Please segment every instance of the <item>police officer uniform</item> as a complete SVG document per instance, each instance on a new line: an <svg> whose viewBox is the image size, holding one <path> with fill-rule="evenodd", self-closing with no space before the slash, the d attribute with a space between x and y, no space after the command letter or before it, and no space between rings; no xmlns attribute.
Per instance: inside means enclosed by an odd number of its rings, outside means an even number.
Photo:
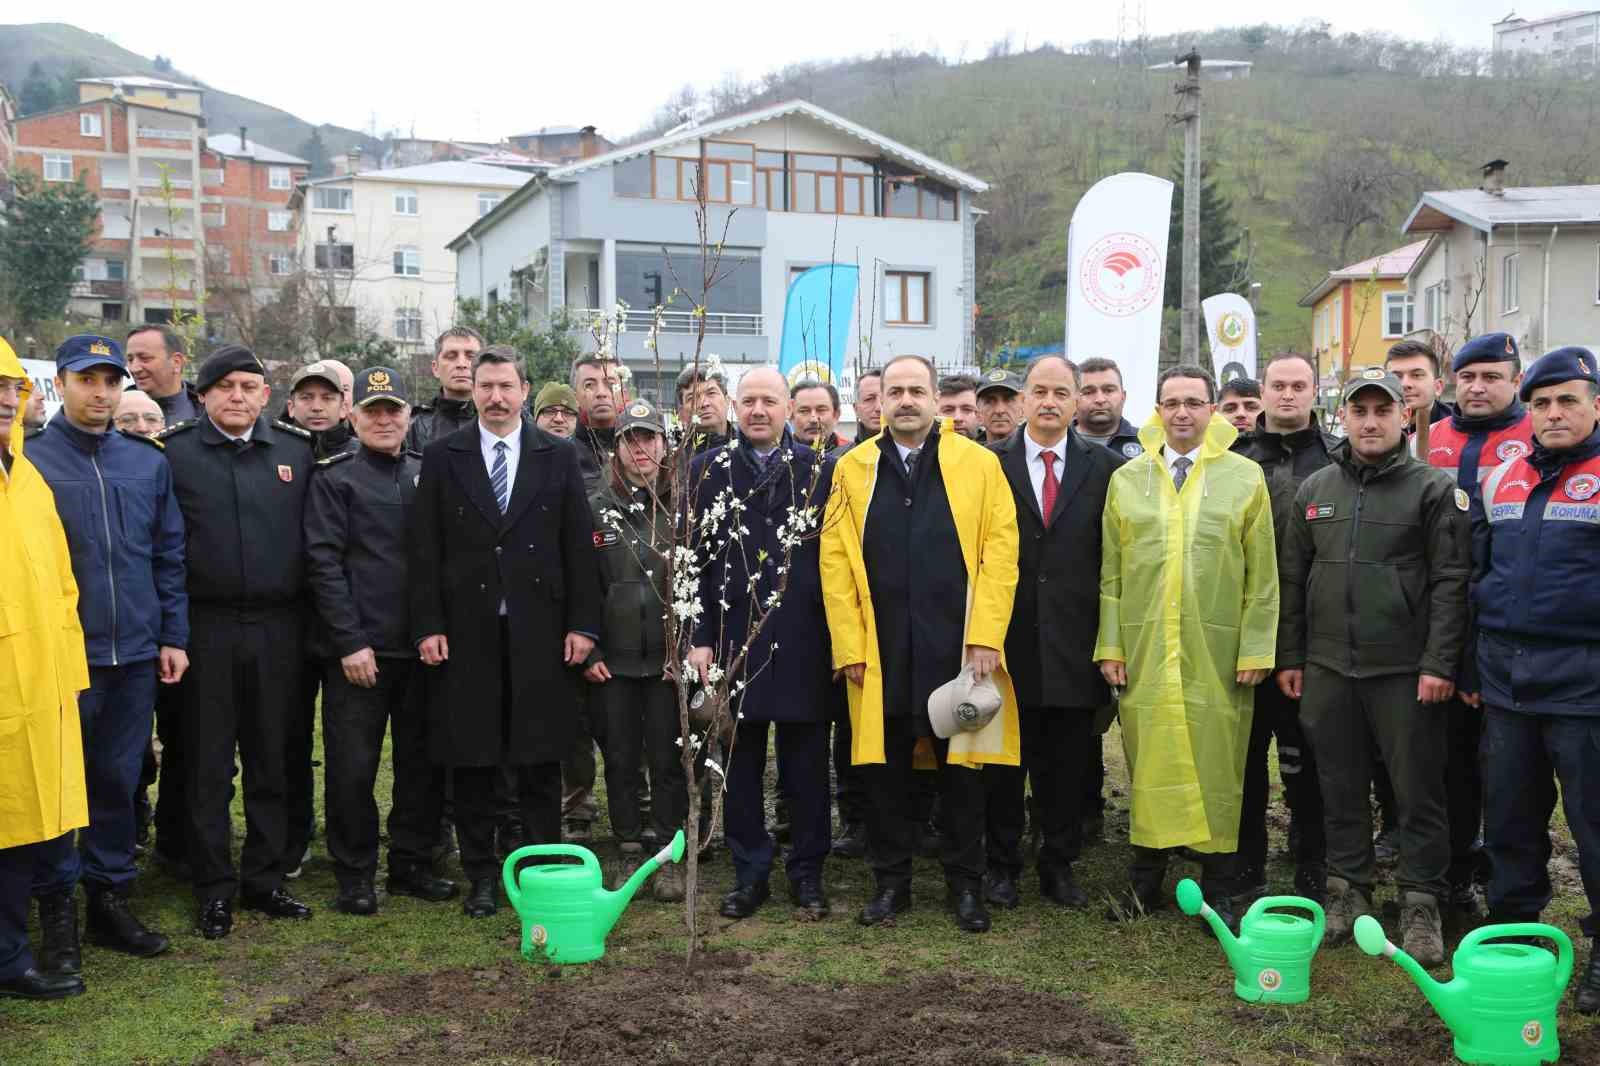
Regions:
<svg viewBox="0 0 1600 1066"><path fill-rule="evenodd" d="M187 850L201 912L200 929L208 939L226 936L232 925L232 895L239 886L244 906L278 917L308 918L311 911L283 889L284 876L299 860L287 852L290 834L286 804L286 759L295 741L294 702L300 690L306 620L303 511L314 456L305 432L261 416L239 437L232 436L207 417L171 428L162 435L187 528L188 587L192 630L190 669L182 684L189 831ZM266 374L251 350L228 344L209 356L196 378L202 396L231 373ZM247 830L238 871L230 858L229 803L236 745L242 761Z"/></svg>
<svg viewBox="0 0 1600 1066"><path fill-rule="evenodd" d="M28 457L51 487L71 551L90 671L90 686L78 698L90 816L89 826L59 864L37 877L46 946L77 953L74 921L52 922L57 907L72 909L78 880L87 886L89 933L96 942L138 956L158 955L170 946L167 937L147 930L129 910L127 900L136 878L134 793L151 733L161 650L187 648L189 616L185 579L183 521L160 442L109 428L96 432L72 424L64 410L28 437ZM127 376L121 345L106 337L83 335L70 338L55 353L59 375L108 368ZM56 944L54 933L64 928L71 932L70 943Z"/></svg>
<svg viewBox="0 0 1600 1066"><path fill-rule="evenodd" d="M1600 643L1600 603L1592 596L1593 561L1600 553L1600 432L1599 428L1575 446L1553 451L1535 439L1531 452L1503 464L1485 481L1481 502L1474 507L1474 602L1477 612L1477 662L1486 724L1482 745L1486 791L1486 846L1491 858L1489 909L1496 922L1535 921L1551 900L1549 823L1559 788L1590 910L1578 924L1594 945L1600 935L1600 737L1600 675L1594 668L1594 650ZM1573 381L1587 383L1589 399L1600 385L1595 357L1587 348L1567 347L1545 354L1527 370L1520 392L1526 402L1538 388ZM1584 1013L1600 1013L1600 950L1595 950L1579 983L1577 1009Z"/></svg>
<svg viewBox="0 0 1600 1066"><path fill-rule="evenodd" d="M355 449L319 460L311 481L305 516L307 571L318 619L315 644L321 659L327 843L340 887L338 910L366 916L378 910L374 882L378 862L379 827L374 792L386 727L392 735L393 804L388 821L390 892L437 902L455 896L456 885L430 875L431 850L443 797L427 754L420 670L408 625L406 537L421 467L420 455L402 449L395 455L357 443ZM357 373L352 396L357 408L383 404L404 408L408 403L399 373L379 366ZM341 662L344 657L369 649L377 659L377 676L371 685L349 678Z"/></svg>

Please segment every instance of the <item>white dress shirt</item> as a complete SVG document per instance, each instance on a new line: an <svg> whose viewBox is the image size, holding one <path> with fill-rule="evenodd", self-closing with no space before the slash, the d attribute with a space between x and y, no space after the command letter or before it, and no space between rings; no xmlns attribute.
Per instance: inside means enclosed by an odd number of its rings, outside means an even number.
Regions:
<svg viewBox="0 0 1600 1066"><path fill-rule="evenodd" d="M1199 456L1202 446L1197 446L1190 451L1182 453L1177 452L1169 446L1164 444L1162 454L1168 474L1172 473L1175 461L1179 458L1185 458L1189 460L1188 472L1192 473L1197 465Z"/></svg>
<svg viewBox="0 0 1600 1066"><path fill-rule="evenodd" d="M1044 512L1045 464L1041 457L1044 452L1049 451L1056 456L1054 467L1058 486L1065 472L1067 439L1065 436L1054 445L1048 448L1034 441L1028 432L1023 433L1027 465L1030 481L1042 516L1048 520L1049 515Z"/></svg>
<svg viewBox="0 0 1600 1066"><path fill-rule="evenodd" d="M507 436L503 438L495 435L480 422L480 445L486 470L492 480L492 473L495 463L496 445L503 440L506 445L507 491L509 500L515 484L520 454L520 441L521 427L520 423L515 424Z"/></svg>
<svg viewBox="0 0 1600 1066"><path fill-rule="evenodd" d="M220 434L230 441L243 441L248 443L252 440L255 423L253 421L250 426L241 434L236 435L228 432L218 425L213 424Z"/></svg>
<svg viewBox="0 0 1600 1066"><path fill-rule="evenodd" d="M898 440L894 440L891 438L900 458L902 465L902 470L904 470L907 457L912 451L916 451L920 454L921 449L927 444L926 437L923 444L915 447L915 448L901 444Z"/></svg>

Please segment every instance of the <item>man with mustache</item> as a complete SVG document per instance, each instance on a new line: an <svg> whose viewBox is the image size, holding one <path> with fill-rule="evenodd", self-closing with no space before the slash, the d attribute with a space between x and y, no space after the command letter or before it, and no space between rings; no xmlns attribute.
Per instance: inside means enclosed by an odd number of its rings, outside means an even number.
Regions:
<svg viewBox="0 0 1600 1066"><path fill-rule="evenodd" d="M541 844L561 841L561 759L570 746L579 711L578 674L601 629L602 598L588 503L575 449L521 417L530 392L521 356L508 346L494 345L478 353L473 368L474 423L424 449L409 545L410 625L422 661L428 696L428 740L431 759L453 773L461 863L471 883L462 908L469 917L486 918L497 912L496 779L501 766L515 766L527 843Z"/></svg>
<svg viewBox="0 0 1600 1066"><path fill-rule="evenodd" d="M579 424L573 436L587 488L591 493L600 487L614 451L618 411L626 399L620 364L615 359L595 354L579 356L571 367L571 384L579 404Z"/></svg>
<svg viewBox="0 0 1600 1066"><path fill-rule="evenodd" d="M881 431L881 410L882 372L880 368L873 367L862 370L857 380L854 409L858 427L854 444L858 444L875 436Z"/></svg>
<svg viewBox="0 0 1600 1066"><path fill-rule="evenodd" d="M78 968L75 887L85 885L89 935L94 942L134 956L149 957L168 950L169 938L147 929L130 910L129 899L137 875L135 793L151 731L158 683L175 685L187 670L189 608L185 590L184 527L163 447L148 437L123 433L111 427L127 372L120 345L109 338L83 334L69 339L56 350L57 388L64 405L45 428L29 435L28 456L53 490L71 551L90 672L90 687L78 697L91 822L72 851L39 878L48 888L39 892L45 958Z"/></svg>

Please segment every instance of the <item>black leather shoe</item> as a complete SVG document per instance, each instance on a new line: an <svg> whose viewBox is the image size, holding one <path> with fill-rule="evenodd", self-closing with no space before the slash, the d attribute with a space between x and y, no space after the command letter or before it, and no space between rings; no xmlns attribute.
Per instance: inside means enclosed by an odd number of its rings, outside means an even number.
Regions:
<svg viewBox="0 0 1600 1066"><path fill-rule="evenodd" d="M1600 949L1599 942L1592 940L1589 960L1577 988L1575 999L1575 1008L1578 1013L1588 1015L1600 1014Z"/></svg>
<svg viewBox="0 0 1600 1066"><path fill-rule="evenodd" d="M335 909L343 913L358 916L371 916L378 912L377 893L371 880L363 880L341 888L334 904Z"/></svg>
<svg viewBox="0 0 1600 1066"><path fill-rule="evenodd" d="M991 926L990 915L983 905L978 891L971 889L965 889L958 892L951 892L949 904L955 918L957 927L964 932L980 933L989 931Z"/></svg>
<svg viewBox="0 0 1600 1066"><path fill-rule="evenodd" d="M203 938L213 940L224 938L231 932L233 922L232 903L226 899L214 899L205 902L201 907L197 925L198 931Z"/></svg>
<svg viewBox="0 0 1600 1066"><path fill-rule="evenodd" d="M750 885L740 886L725 895L722 900L719 912L722 917L738 920L751 917L770 896L769 882L763 880Z"/></svg>
<svg viewBox="0 0 1600 1066"><path fill-rule="evenodd" d="M1015 879L1005 874L994 872L985 875L983 890L983 898L989 903L1007 909L1014 909L1020 904L1020 891Z"/></svg>
<svg viewBox="0 0 1600 1066"><path fill-rule="evenodd" d="M497 879L493 877L472 878L467 896L463 900L462 909L464 914L470 918L486 918L494 915L498 909L496 885Z"/></svg>
<svg viewBox="0 0 1600 1066"><path fill-rule="evenodd" d="M909 910L912 903L909 887L879 889L877 894L863 909L858 916L858 923L864 926L895 925L895 916Z"/></svg>
<svg viewBox="0 0 1600 1066"><path fill-rule="evenodd" d="M386 882L386 890L390 896L398 895L409 896L429 902L442 902L455 897L458 893L458 887L455 882L433 876L425 867L391 872Z"/></svg>
<svg viewBox="0 0 1600 1066"><path fill-rule="evenodd" d="M83 994L87 989L80 974L45 973L33 967L18 976L0 981L0 998L14 998L36 1000L55 1000Z"/></svg>
<svg viewBox="0 0 1600 1066"><path fill-rule="evenodd" d="M81 951L75 891L37 897L41 929L41 944L35 953L39 969L46 974L81 974Z"/></svg>
<svg viewBox="0 0 1600 1066"><path fill-rule="evenodd" d="M1480 921L1488 917L1488 909L1484 900L1475 883L1468 879L1465 883L1452 885L1448 897L1448 903L1462 919L1470 921Z"/></svg>
<svg viewBox="0 0 1600 1066"><path fill-rule="evenodd" d="M795 907L812 920L819 920L827 917L830 913L830 906L823 890L820 877L808 877L791 884L790 894Z"/></svg>
<svg viewBox="0 0 1600 1066"><path fill-rule="evenodd" d="M302 920L309 919L312 915L312 910L292 895L282 886L263 896L241 894L241 906L245 909L258 911L274 918Z"/></svg>
<svg viewBox="0 0 1600 1066"><path fill-rule="evenodd" d="M858 824L851 824L847 823L842 830L841 836L833 842L831 849L833 855L845 858L861 858L865 853L865 836L863 827Z"/></svg>
<svg viewBox="0 0 1600 1066"><path fill-rule="evenodd" d="M87 912L87 928L90 940L97 945L138 957L153 957L170 949L170 939L161 933L149 929L132 913L127 898L115 890L89 892Z"/></svg>
<svg viewBox="0 0 1600 1066"><path fill-rule="evenodd" d="M1122 921L1133 920L1162 910L1165 906L1165 899L1160 884L1143 884L1131 883L1117 894L1105 914L1105 918L1110 921Z"/></svg>
<svg viewBox="0 0 1600 1066"><path fill-rule="evenodd" d="M1088 907L1088 894L1079 886L1071 869L1063 871L1041 874L1040 879L1041 896L1060 906L1072 909L1082 909Z"/></svg>

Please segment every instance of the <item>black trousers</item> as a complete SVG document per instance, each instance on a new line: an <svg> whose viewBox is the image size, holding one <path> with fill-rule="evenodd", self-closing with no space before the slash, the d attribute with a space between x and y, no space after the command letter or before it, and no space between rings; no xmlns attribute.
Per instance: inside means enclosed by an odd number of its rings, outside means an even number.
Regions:
<svg viewBox="0 0 1600 1066"><path fill-rule="evenodd" d="M1254 689L1254 711L1243 785L1237 866L1242 888L1263 884L1268 847L1266 817L1270 793L1268 766L1268 744L1276 736L1280 774L1287 804L1298 828L1299 850L1294 857L1297 864L1325 862L1326 848L1322 794L1315 760L1301 726L1299 702L1286 697L1271 678Z"/></svg>
<svg viewBox="0 0 1600 1066"><path fill-rule="evenodd" d="M30 905L41 869L57 869L71 862L74 849L73 834L69 832L53 839L0 849L0 979L13 979L36 965L28 939L28 921ZM51 885L52 891L69 891L74 887L70 882L65 885Z"/></svg>
<svg viewBox="0 0 1600 1066"><path fill-rule="evenodd" d="M1187 856L1200 863L1202 870L1200 882L1204 898L1213 902L1233 896L1238 890L1237 853L1192 853L1183 848L1152 848L1133 845L1129 871L1130 879L1136 887L1154 889L1161 887L1169 860L1173 856Z"/></svg>
<svg viewBox="0 0 1600 1066"><path fill-rule="evenodd" d="M864 798L859 769L852 762L852 733L847 696L842 682L835 686L837 697L831 710L833 732L832 743L832 759L835 801L841 827L847 829L861 825L864 818Z"/></svg>
<svg viewBox="0 0 1600 1066"><path fill-rule="evenodd" d="M286 850L291 870L298 865L315 832L315 787L314 750L318 692L322 682L323 661L309 657L300 675L300 687L289 718L285 744L286 748L285 778L287 821Z"/></svg>
<svg viewBox="0 0 1600 1066"><path fill-rule="evenodd" d="M1483 767L1479 751L1484 728L1484 713L1482 709L1469 707L1457 698L1445 703L1446 725L1445 782L1451 854L1448 879L1452 887L1463 887L1471 883L1474 877L1477 846L1484 817L1484 786Z"/></svg>
<svg viewBox="0 0 1600 1066"><path fill-rule="evenodd" d="M375 877L378 864L379 815L374 793L387 728L392 738L392 804L387 824L389 839L388 867L392 873L403 874L428 865L442 807L442 790L427 755L425 713L418 663L411 659L381 658L375 687L363 688L347 681L338 659L324 663L322 718L324 742L324 784L328 850L342 888Z"/></svg>
<svg viewBox="0 0 1600 1066"><path fill-rule="evenodd" d="M299 862L299 854L290 855L286 774L288 745L304 666L302 613L297 607L237 610L191 601L190 667L182 683L184 694L182 728L188 809L187 855L193 872L194 891L200 900L230 898L239 886L252 895L266 894L282 886L284 873ZM236 746L242 766L246 832L237 872L230 851L230 803Z"/></svg>
<svg viewBox="0 0 1600 1066"><path fill-rule="evenodd" d="M157 795L153 818L156 849L165 857L181 860L186 858L188 806L185 790L185 754L183 738L184 704L184 685L158 685L155 706L155 733L162 746L157 783Z"/></svg>
<svg viewBox="0 0 1600 1066"><path fill-rule="evenodd" d="M1328 872L1371 894L1375 876L1369 783L1372 779L1374 746L1381 752L1395 790L1398 817L1396 885L1403 890L1445 897L1449 850L1443 763L1438 750L1446 729L1444 704L1418 704L1416 673L1354 680L1311 663L1305 669L1301 715L1305 733L1315 753L1325 805Z"/></svg>
<svg viewBox="0 0 1600 1066"><path fill-rule="evenodd" d="M1083 818L1102 815L1105 809L1104 786L1105 772L1103 752L1103 734L1091 734L1089 748L1085 752L1085 768L1080 782L1081 796L1080 807Z"/></svg>
<svg viewBox="0 0 1600 1066"><path fill-rule="evenodd" d="M987 859L988 868L1016 880L1024 866L1022 844L1025 831L1025 777L1032 780L1035 815L1039 822L1041 842L1036 866L1041 877L1069 873L1082 848L1083 779L1087 770L1084 747L1100 739L1092 733L1093 710L1074 708L1019 708L1022 766L986 765L981 774L986 789Z"/></svg>
<svg viewBox="0 0 1600 1066"><path fill-rule="evenodd" d="M725 803L725 835L732 856L739 886L767 880L775 857L775 844L766 824L764 786L769 730L775 725L778 769L790 818L790 846L784 869L791 882L821 875L823 863L831 847L831 823L828 779L829 733L828 722L771 722L743 719L737 726L736 743L728 761Z"/></svg>
<svg viewBox="0 0 1600 1066"><path fill-rule="evenodd" d="M687 807L686 779L677 743L680 727L675 684L658 678L615 677L588 690L588 705L598 708L605 721L602 732L607 805L614 835L622 843L638 843L643 829L640 802L641 767L648 765L654 798L651 808L651 822L662 845L684 824Z"/></svg>
<svg viewBox="0 0 1600 1066"><path fill-rule="evenodd" d="M927 818L919 803L922 780L933 780L939 798L941 859L947 884L952 890L978 890L986 868L984 839L985 819L984 771L947 764L948 741L931 739L939 765L936 774L915 771L912 760L918 736L911 716L884 715L884 763L860 765L867 802L866 820L868 856L879 890L911 886L913 858L920 852L921 834Z"/></svg>
<svg viewBox="0 0 1600 1066"><path fill-rule="evenodd" d="M453 768L455 815L462 868L472 880L497 877L500 869L494 849L494 831L498 822L496 788L501 766ZM525 845L561 843L561 763L552 762L516 767Z"/></svg>

